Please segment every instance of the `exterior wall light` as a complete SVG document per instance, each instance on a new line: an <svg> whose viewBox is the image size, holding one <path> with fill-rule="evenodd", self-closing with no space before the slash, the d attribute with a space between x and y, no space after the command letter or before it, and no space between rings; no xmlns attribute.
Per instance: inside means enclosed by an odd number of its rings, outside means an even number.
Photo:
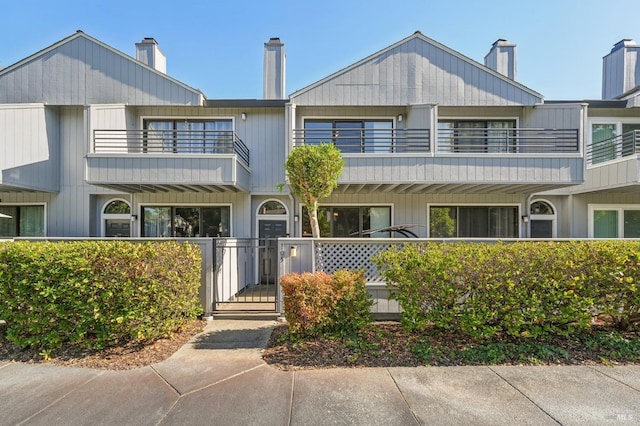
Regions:
<svg viewBox="0 0 640 426"><path fill-rule="evenodd" d="M296 257L297 255L297 246L291 246L290 249L290 257Z"/></svg>
<svg viewBox="0 0 640 426"><path fill-rule="evenodd" d="M244 112L242 112L241 114L241 118L244 122L246 120L247 116L248 115Z"/></svg>
<svg viewBox="0 0 640 426"><path fill-rule="evenodd" d="M402 122L404 117L403 118L403 114L398 114L397 119L398 122Z"/></svg>

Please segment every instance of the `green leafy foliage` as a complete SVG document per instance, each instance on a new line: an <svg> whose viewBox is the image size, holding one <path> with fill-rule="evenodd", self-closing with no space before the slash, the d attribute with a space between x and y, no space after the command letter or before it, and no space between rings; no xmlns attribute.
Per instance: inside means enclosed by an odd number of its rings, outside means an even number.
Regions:
<svg viewBox="0 0 640 426"><path fill-rule="evenodd" d="M445 330L461 330L476 338L487 338L502 334L525 338L552 335L566 335L589 328L593 316L607 314L619 328L628 328L637 323L640 304L639 279L640 241L573 241L569 242L518 242L509 244L445 243L408 244L401 248L394 248L377 256L375 260L404 311L402 317L403 325L408 328L423 329L430 324Z"/></svg>
<svg viewBox="0 0 640 426"><path fill-rule="evenodd" d="M329 196L338 185L338 181L344 166L344 161L339 150L333 144L323 143L318 145L303 145L292 150L285 164L290 186L293 193L302 200L308 210L311 223L313 237L320 237L317 215L318 201Z"/></svg>
<svg viewBox="0 0 640 426"><path fill-rule="evenodd" d="M200 285L200 252L197 246L173 242L151 243L136 243L120 241L85 241L60 243L40 242L16 242L0 244L0 318L7 322L7 337L19 346L41 348L44 355L64 345L80 345L92 348L101 348L134 340L149 340L168 335L196 317L201 311L198 294Z"/></svg>
<svg viewBox="0 0 640 426"><path fill-rule="evenodd" d="M342 338L353 337L366 328L372 321L370 309L373 303L371 297L366 288L364 274L360 272L342 270L336 272L332 275L322 272L297 274L291 273L283 276L280 280L284 297L285 316L289 325L290 334L295 338L321 336L326 336Z"/></svg>

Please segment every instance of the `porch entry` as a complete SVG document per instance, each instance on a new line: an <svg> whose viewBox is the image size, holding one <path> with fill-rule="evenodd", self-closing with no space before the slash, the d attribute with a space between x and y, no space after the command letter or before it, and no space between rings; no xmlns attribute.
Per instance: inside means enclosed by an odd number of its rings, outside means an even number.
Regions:
<svg viewBox="0 0 640 426"><path fill-rule="evenodd" d="M214 252L214 314L219 314L227 312L277 312L277 279L278 267L277 238L216 238Z"/></svg>

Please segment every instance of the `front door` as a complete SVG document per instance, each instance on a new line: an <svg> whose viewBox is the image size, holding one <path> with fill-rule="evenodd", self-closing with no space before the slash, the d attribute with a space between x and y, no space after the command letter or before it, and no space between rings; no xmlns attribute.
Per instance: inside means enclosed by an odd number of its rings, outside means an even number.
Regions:
<svg viewBox="0 0 640 426"><path fill-rule="evenodd" d="M276 238L287 235L287 220L259 220L259 237L260 241L259 258L259 278L261 284L272 284L276 282L278 269L278 263L277 243Z"/></svg>

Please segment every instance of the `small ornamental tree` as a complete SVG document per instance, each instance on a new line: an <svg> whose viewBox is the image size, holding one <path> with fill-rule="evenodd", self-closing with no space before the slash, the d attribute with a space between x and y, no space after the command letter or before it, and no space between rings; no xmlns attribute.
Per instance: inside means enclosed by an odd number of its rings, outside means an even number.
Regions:
<svg viewBox="0 0 640 426"><path fill-rule="evenodd" d="M339 150L333 144L323 143L318 145L304 145L294 148L287 159L286 167L292 192L301 200L307 208L309 214L313 237L318 238L320 234L318 219L318 203L320 199L330 196L337 185L344 166L344 161Z"/></svg>

